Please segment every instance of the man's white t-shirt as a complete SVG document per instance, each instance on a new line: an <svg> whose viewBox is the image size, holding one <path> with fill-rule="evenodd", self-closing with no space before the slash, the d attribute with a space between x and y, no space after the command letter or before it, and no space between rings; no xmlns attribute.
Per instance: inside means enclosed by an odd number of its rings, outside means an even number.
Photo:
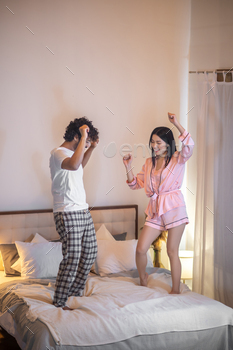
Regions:
<svg viewBox="0 0 233 350"><path fill-rule="evenodd" d="M76 171L67 170L60 167L62 163L65 158L70 157L74 154L74 152L64 147L60 147L51 151L50 164L50 169L52 182L53 206L53 212L74 211L88 209L88 205L86 202L86 195L83 183L83 168L81 164Z"/></svg>

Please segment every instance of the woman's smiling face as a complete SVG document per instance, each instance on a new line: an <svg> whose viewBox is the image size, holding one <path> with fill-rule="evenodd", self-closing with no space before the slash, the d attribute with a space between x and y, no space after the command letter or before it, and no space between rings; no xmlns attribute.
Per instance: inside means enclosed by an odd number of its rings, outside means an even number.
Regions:
<svg viewBox="0 0 233 350"><path fill-rule="evenodd" d="M163 141L160 137L155 134L152 137L151 142L151 146L154 150L155 156L161 157L165 157L165 156L167 153L167 146L166 142Z"/></svg>

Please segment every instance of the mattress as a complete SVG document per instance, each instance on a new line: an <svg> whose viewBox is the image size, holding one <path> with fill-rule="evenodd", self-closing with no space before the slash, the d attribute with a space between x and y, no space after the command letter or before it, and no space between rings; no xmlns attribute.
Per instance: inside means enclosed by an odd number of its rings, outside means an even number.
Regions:
<svg viewBox="0 0 233 350"><path fill-rule="evenodd" d="M181 295L170 295L171 276L168 270L155 268L146 269L149 274L148 288L140 286L137 270L101 277L93 274L88 277L84 297L70 297L67 304L76 309L72 311L65 311L55 308L52 303L55 279L28 280L16 279L0 285L1 307L0 325L16 338L21 348L34 350L43 348L68 350L95 349L160 349L233 349L233 310L218 302L190 291L186 285L181 284Z"/></svg>

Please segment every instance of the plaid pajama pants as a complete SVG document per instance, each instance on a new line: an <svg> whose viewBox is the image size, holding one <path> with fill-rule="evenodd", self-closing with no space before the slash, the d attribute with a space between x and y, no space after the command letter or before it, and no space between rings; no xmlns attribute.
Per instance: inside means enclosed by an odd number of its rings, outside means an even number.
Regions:
<svg viewBox="0 0 233 350"><path fill-rule="evenodd" d="M97 252L97 248L96 235L92 218L88 209L84 210L68 212L54 212L54 218L57 231L60 237L60 241L62 242L62 249L63 259L60 264L55 286L55 290L53 304L58 307L64 307L69 296L81 296L84 289L88 274L96 258Z"/></svg>

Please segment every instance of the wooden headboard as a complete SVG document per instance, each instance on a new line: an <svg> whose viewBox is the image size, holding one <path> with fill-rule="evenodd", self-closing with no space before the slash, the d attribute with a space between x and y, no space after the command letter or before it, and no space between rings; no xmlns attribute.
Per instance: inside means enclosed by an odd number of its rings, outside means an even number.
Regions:
<svg viewBox="0 0 233 350"><path fill-rule="evenodd" d="M17 240L24 241L32 235L38 233L48 240L56 239L59 238L55 228L52 209L47 209L43 210L33 210L0 212L0 243L12 243ZM138 205L119 205L117 206L108 206L90 207L89 209L93 219L94 224L96 231L104 223L107 229L113 234L119 234L127 231L126 239L138 239Z"/></svg>

